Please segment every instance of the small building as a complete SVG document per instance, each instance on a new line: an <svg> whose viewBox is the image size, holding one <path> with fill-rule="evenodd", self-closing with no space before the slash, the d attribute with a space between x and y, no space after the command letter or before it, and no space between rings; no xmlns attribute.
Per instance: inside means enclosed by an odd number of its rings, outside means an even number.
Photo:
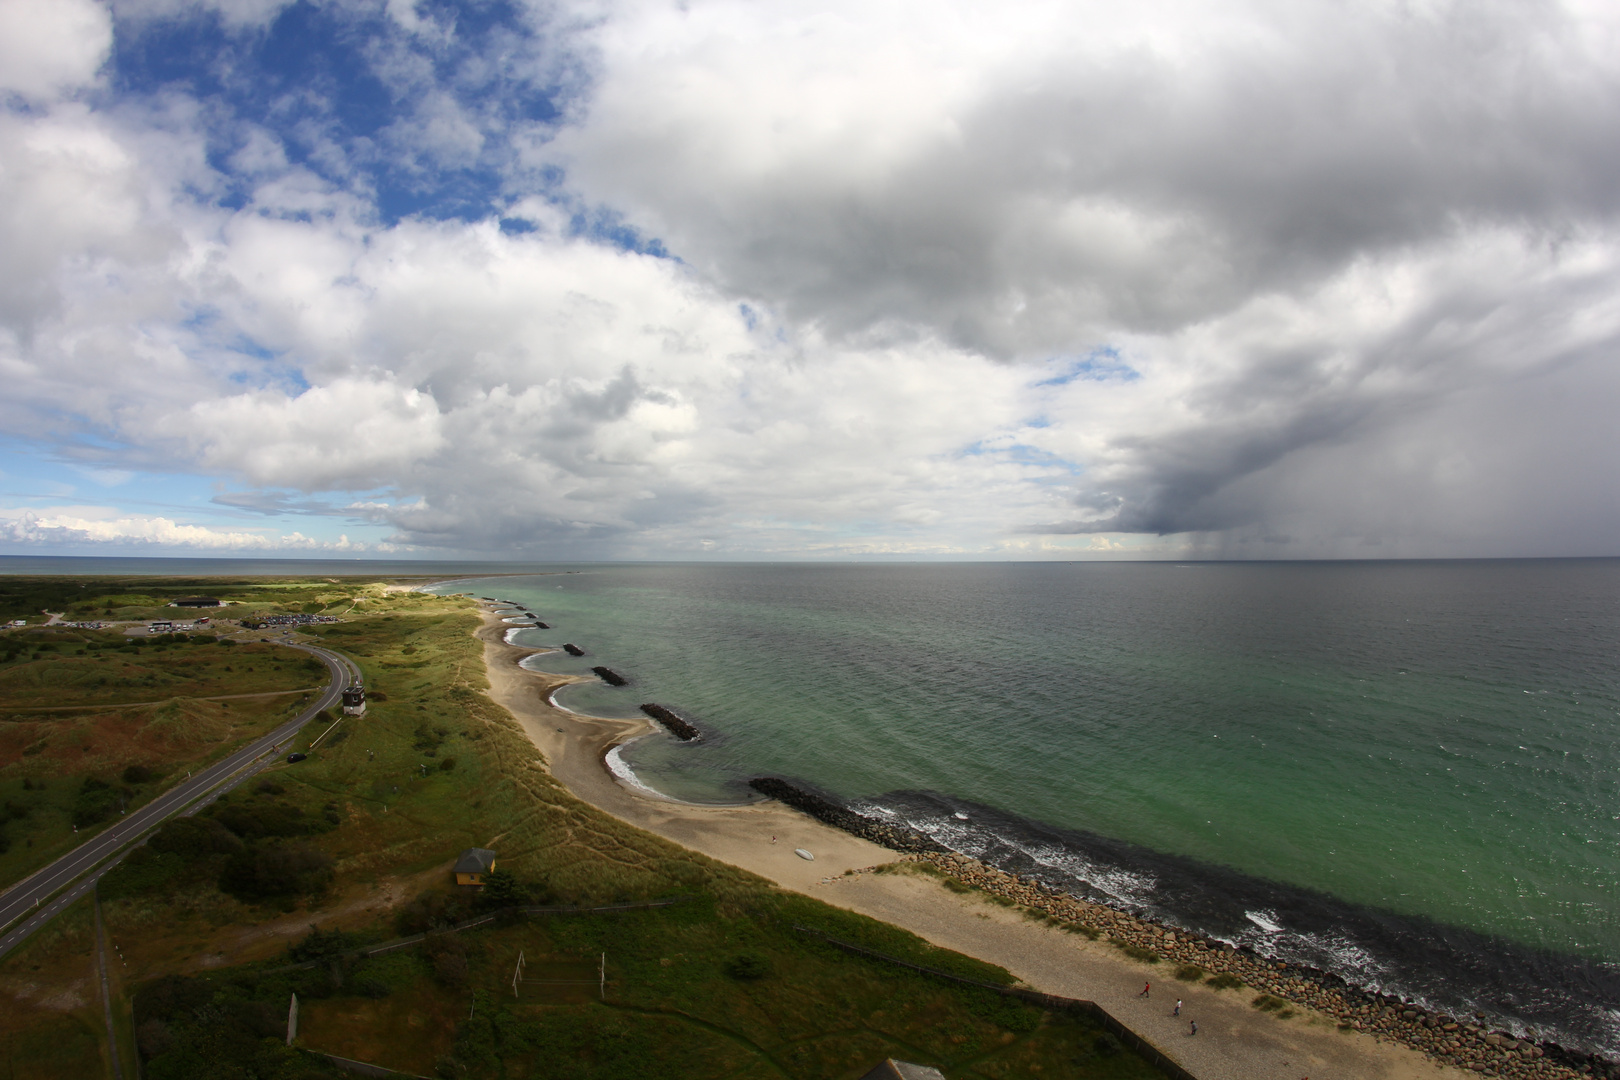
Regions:
<svg viewBox="0 0 1620 1080"><path fill-rule="evenodd" d="M454 867L456 885L480 887L484 885L484 876L495 870L497 853L488 849L470 848L462 852Z"/></svg>
<svg viewBox="0 0 1620 1080"><path fill-rule="evenodd" d="M157 620L148 624L147 629L148 634L164 634L174 632L175 628L173 622L168 620Z"/></svg>
<svg viewBox="0 0 1620 1080"><path fill-rule="evenodd" d="M896 1060L891 1058L880 1063L863 1076L860 1080L946 1080L943 1074L936 1068Z"/></svg>
<svg viewBox="0 0 1620 1080"><path fill-rule="evenodd" d="M362 684L354 683L342 691L342 710L344 715L355 716L362 716L366 710L365 690Z"/></svg>

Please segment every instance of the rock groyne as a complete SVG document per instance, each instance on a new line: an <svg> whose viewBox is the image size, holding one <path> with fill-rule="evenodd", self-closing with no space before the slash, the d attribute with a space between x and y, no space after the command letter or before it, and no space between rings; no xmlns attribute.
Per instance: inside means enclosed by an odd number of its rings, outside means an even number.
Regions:
<svg viewBox="0 0 1620 1080"><path fill-rule="evenodd" d="M584 650L572 643L565 643L562 648L571 656L579 657L584 655Z"/></svg>
<svg viewBox="0 0 1620 1080"><path fill-rule="evenodd" d="M895 825L869 818L779 778L759 777L749 781L749 786L760 793L780 801L829 825L893 850L906 853L948 853L948 849L917 831L902 825Z"/></svg>
<svg viewBox="0 0 1620 1080"><path fill-rule="evenodd" d="M624 686L628 684L625 678L610 668L603 666L595 666L591 670L605 682L613 686Z"/></svg>
<svg viewBox="0 0 1620 1080"><path fill-rule="evenodd" d="M678 738L684 741L690 741L700 738L700 731L689 722L666 707L655 703L644 703L639 706L644 713L662 725Z"/></svg>

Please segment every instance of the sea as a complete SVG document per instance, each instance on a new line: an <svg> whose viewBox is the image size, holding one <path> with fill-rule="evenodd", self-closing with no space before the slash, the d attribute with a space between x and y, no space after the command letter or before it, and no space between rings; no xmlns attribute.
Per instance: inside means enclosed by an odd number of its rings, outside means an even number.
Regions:
<svg viewBox="0 0 1620 1080"><path fill-rule="evenodd" d="M632 717L644 701L674 707L704 732L693 744L655 733L620 750L617 765L640 785L699 804L749 801L748 779L772 774L818 790L876 818L907 823L954 849L1082 896L1341 976L1354 984L1589 1052L1620 1055L1620 560L1288 563L612 564L545 566L536 574L465 579L436 588L517 601L552 626L508 632L518 645L582 647L585 657L541 653L525 662L540 670L579 674L605 664L631 680L623 689L592 681L563 689L557 703L585 714Z"/></svg>

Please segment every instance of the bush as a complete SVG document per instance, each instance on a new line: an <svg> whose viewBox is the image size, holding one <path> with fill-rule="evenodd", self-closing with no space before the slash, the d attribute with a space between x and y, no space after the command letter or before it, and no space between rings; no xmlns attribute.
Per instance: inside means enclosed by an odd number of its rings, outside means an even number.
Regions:
<svg viewBox="0 0 1620 1080"><path fill-rule="evenodd" d="M1206 973L1203 969L1195 965L1184 965L1177 968L1174 975L1177 980L1196 983L1202 980Z"/></svg>
<svg viewBox="0 0 1620 1080"><path fill-rule="evenodd" d="M726 975L741 981L755 981L767 977L770 973L770 965L766 960L754 954L746 953L731 958L723 965Z"/></svg>
<svg viewBox="0 0 1620 1080"><path fill-rule="evenodd" d="M443 771L448 772L453 770L456 765L456 759L453 757L446 757L441 762L439 768Z"/></svg>
<svg viewBox="0 0 1620 1080"><path fill-rule="evenodd" d="M334 959L359 948L364 942L361 935L339 931L322 931L312 926L310 934L288 947L288 959L295 963Z"/></svg>
<svg viewBox="0 0 1620 1080"><path fill-rule="evenodd" d="M469 914L466 900L462 894L453 894L443 890L429 890L420 894L414 899L400 908L396 916L396 927L401 935L421 933L444 928L459 922Z"/></svg>
<svg viewBox="0 0 1620 1080"><path fill-rule="evenodd" d="M215 854L234 854L245 849L242 840L215 820L201 817L176 817L165 822L149 840L147 846L156 851L173 853L188 861L192 861Z"/></svg>
<svg viewBox="0 0 1620 1080"><path fill-rule="evenodd" d="M72 813L72 824L77 827L92 825L104 820L120 807L124 794L109 784L94 777L86 777L76 798Z"/></svg>
<svg viewBox="0 0 1620 1080"><path fill-rule="evenodd" d="M134 848L127 858L102 878L97 890L104 899L118 899L158 891L182 876L188 864L186 859L174 853L154 850L149 844Z"/></svg>
<svg viewBox="0 0 1620 1080"><path fill-rule="evenodd" d="M1229 973L1221 973L1210 979L1207 985L1215 990L1234 989L1239 988L1244 985L1241 979Z"/></svg>
<svg viewBox="0 0 1620 1080"><path fill-rule="evenodd" d="M138 764L132 764L123 769L122 778L126 784L142 784L151 781L155 775L152 769L146 766Z"/></svg>
<svg viewBox="0 0 1620 1080"><path fill-rule="evenodd" d="M445 951L433 958L433 970L435 979L443 985L454 988L465 985L468 975L468 964L465 956Z"/></svg>
<svg viewBox="0 0 1620 1080"><path fill-rule="evenodd" d="M221 890L241 900L252 901L321 893L328 887L334 875L332 859L323 852L304 844L271 843L243 851L231 857L222 869L218 883Z"/></svg>
<svg viewBox="0 0 1620 1080"><path fill-rule="evenodd" d="M287 838L311 835L325 831L328 827L327 822L306 816L300 807L273 805L227 805L215 810L214 818L238 836L249 841L264 838Z"/></svg>
<svg viewBox="0 0 1620 1080"><path fill-rule="evenodd" d="M484 886L479 895L480 907L507 907L535 902L541 892L537 886L520 878L511 871L496 869L484 877Z"/></svg>

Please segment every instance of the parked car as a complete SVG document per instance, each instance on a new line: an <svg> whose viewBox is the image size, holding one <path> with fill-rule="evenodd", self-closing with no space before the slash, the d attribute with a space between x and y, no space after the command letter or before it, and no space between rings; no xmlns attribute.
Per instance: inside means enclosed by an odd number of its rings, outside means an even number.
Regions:
<svg viewBox="0 0 1620 1080"><path fill-rule="evenodd" d="M288 763L295 763L306 759L307 755L300 752L294 752L296 753L289 754L287 758Z"/></svg>

